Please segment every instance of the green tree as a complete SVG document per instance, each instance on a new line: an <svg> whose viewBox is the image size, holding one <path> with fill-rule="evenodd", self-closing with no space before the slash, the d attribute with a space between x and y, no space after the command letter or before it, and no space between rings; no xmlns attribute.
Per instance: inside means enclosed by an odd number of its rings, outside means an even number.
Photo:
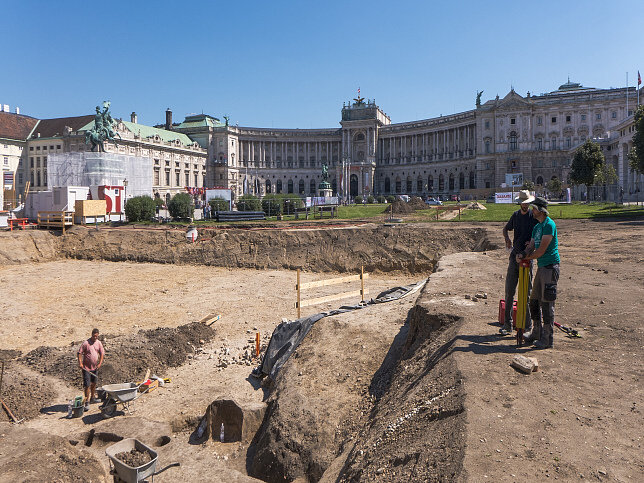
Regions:
<svg viewBox="0 0 644 483"><path fill-rule="evenodd" d="M154 198L155 206L159 208L160 209L164 207L165 202L163 198L157 196L157 197Z"/></svg>
<svg viewBox="0 0 644 483"><path fill-rule="evenodd" d="M640 173L644 173L644 105L639 105L635 113L634 118L635 133L633 136L633 146L628 155L630 167L635 171Z"/></svg>
<svg viewBox="0 0 644 483"><path fill-rule="evenodd" d="M525 180L521 188L523 190L527 190L533 192L534 192L536 188L535 184L531 181L529 181Z"/></svg>
<svg viewBox="0 0 644 483"><path fill-rule="evenodd" d="M129 199L125 206L125 212L127 219L131 222L148 221L154 218L156 210L156 205L154 200L148 196L138 196Z"/></svg>
<svg viewBox="0 0 644 483"><path fill-rule="evenodd" d="M386 199L387 203L391 204L395 202L395 196L391 195L390 195L386 197Z"/></svg>
<svg viewBox="0 0 644 483"><path fill-rule="evenodd" d="M371 195L367 196L367 203L369 204L373 204L375 202L375 198Z"/></svg>
<svg viewBox="0 0 644 483"><path fill-rule="evenodd" d="M560 196L561 192L563 188L563 185L561 181L558 177L554 177L547 183L546 187L548 191L552 194L557 197Z"/></svg>
<svg viewBox="0 0 644 483"><path fill-rule="evenodd" d="M168 204L168 210L172 219L191 219L194 214L194 206L192 198L188 193L178 193L172 198Z"/></svg>
<svg viewBox="0 0 644 483"><path fill-rule="evenodd" d="M613 183L617 180L617 176L616 171L613 165L609 163L603 163L597 170L595 174L594 185L605 185Z"/></svg>
<svg viewBox="0 0 644 483"><path fill-rule="evenodd" d="M591 140L588 140L576 150L573 160L570 175L570 179L573 184L584 184L591 187L595 180L595 175L597 171L604 163L605 158L598 143L596 143Z"/></svg>
<svg viewBox="0 0 644 483"><path fill-rule="evenodd" d="M282 213L282 204L279 195L273 194L268 194L263 197L261 204L263 212L265 212L266 216L276 216Z"/></svg>
<svg viewBox="0 0 644 483"><path fill-rule="evenodd" d="M240 196L240 197L236 203L238 211L261 211L261 203L259 198L254 195L248 194Z"/></svg>
<svg viewBox="0 0 644 483"><path fill-rule="evenodd" d="M363 202L363 197L361 195L357 195L356 197L355 195L354 202L356 204L362 204Z"/></svg>
<svg viewBox="0 0 644 483"><path fill-rule="evenodd" d="M212 212L221 211L225 211L229 210L230 206L229 207L229 202L223 198L219 197L211 198L208 202L212 211Z"/></svg>

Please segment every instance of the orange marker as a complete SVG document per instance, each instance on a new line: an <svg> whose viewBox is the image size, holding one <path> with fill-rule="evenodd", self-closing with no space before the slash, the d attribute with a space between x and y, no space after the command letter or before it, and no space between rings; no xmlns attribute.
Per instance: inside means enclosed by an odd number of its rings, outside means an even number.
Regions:
<svg viewBox="0 0 644 483"><path fill-rule="evenodd" d="M256 348L255 346L256 357L259 357L260 349L260 334L258 331L256 334Z"/></svg>

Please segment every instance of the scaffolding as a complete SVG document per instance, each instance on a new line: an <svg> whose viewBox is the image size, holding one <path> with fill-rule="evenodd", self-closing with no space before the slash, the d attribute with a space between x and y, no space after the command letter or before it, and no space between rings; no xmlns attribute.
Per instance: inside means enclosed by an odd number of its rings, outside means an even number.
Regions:
<svg viewBox="0 0 644 483"><path fill-rule="evenodd" d="M127 198L144 195L153 196L153 166L152 159L122 154L84 151L52 154L47 157L47 182L49 187L78 186L127 186Z"/></svg>

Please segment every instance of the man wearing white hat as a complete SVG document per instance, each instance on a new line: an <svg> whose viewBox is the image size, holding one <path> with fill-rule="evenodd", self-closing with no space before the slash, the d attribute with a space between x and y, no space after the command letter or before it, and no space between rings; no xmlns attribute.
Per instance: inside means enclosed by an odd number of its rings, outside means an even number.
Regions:
<svg viewBox="0 0 644 483"><path fill-rule="evenodd" d="M498 331L503 335L511 335L512 331L512 322L511 317L514 299L519 276L519 265L517 262L517 255L525 256L527 243L531 240L533 228L538 222L529 208L531 202L535 200L528 190L521 190L515 200L520 204L520 209L514 212L503 229L503 235L505 239L506 248L511 249L506 276L505 289L505 309L504 326ZM530 309L526 303L526 325L525 332L531 332L531 326ZM529 293L532 285L532 267L530 267L529 284ZM511 242L508 232L514 231L513 239Z"/></svg>

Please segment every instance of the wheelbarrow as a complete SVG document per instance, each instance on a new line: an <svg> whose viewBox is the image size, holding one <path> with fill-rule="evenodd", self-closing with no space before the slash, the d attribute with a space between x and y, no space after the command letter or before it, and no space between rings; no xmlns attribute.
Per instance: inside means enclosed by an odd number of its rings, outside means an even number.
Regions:
<svg viewBox="0 0 644 483"><path fill-rule="evenodd" d="M144 384L128 383L123 383L117 384L104 385L101 389L106 393L106 398L104 402L99 408L104 418L111 418L116 412L119 406L130 414L131 414L130 403L133 403L141 395L147 393L147 388L142 392L138 389Z"/></svg>
<svg viewBox="0 0 644 483"><path fill-rule="evenodd" d="M110 468L116 482L135 483L142 482L151 477L154 482L154 476L172 467L181 465L177 462L171 464L155 472L158 460L158 456L157 452L135 438L126 438L108 447L105 452L110 460ZM132 451L134 449L140 452L148 452L151 458L149 462L137 467L130 466L116 457L119 453Z"/></svg>

